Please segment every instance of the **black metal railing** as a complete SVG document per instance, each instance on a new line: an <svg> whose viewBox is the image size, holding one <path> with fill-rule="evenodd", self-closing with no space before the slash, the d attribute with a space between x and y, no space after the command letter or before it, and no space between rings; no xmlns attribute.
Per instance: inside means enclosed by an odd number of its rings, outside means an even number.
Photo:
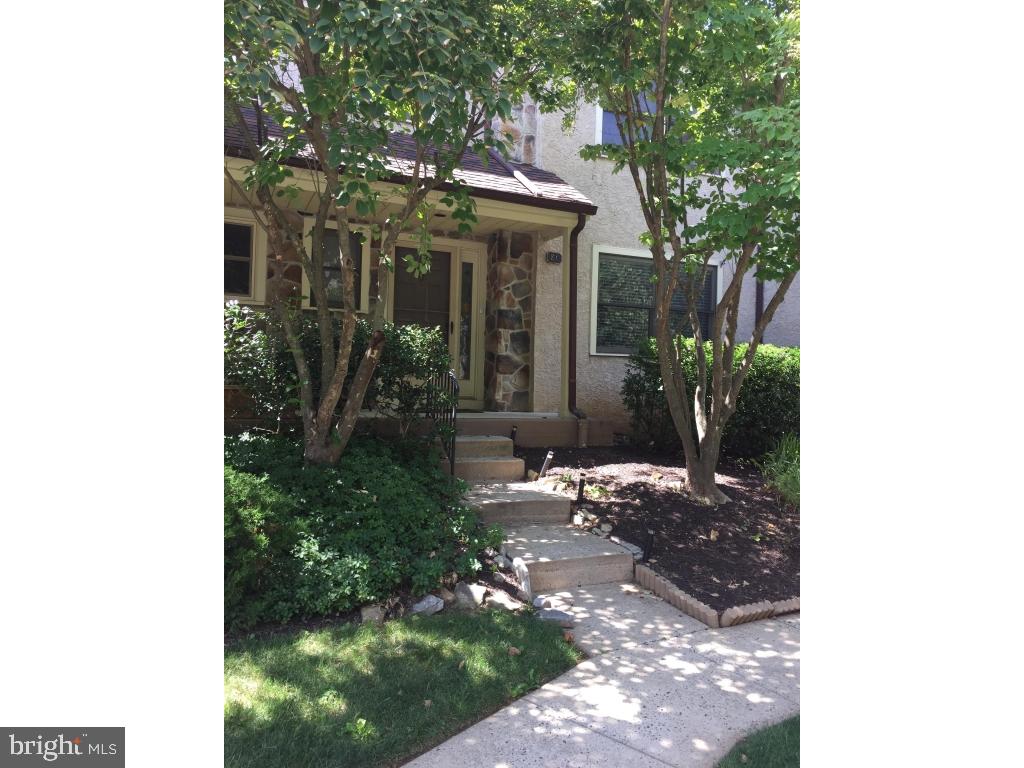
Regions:
<svg viewBox="0 0 1024 768"><path fill-rule="evenodd" d="M456 421L459 392L458 378L453 370L438 372L430 380L427 413L432 420L443 450L449 462L452 477L455 477L455 459Z"/></svg>

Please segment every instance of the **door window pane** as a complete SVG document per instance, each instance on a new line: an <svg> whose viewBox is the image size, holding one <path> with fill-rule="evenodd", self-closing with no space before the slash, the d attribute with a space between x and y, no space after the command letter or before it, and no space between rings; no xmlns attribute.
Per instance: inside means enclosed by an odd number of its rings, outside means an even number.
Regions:
<svg viewBox="0 0 1024 768"><path fill-rule="evenodd" d="M473 312L472 314L473 275L474 271L472 263L466 262L462 264L461 277L459 333L459 379L466 380L471 378L472 362L471 353Z"/></svg>
<svg viewBox="0 0 1024 768"><path fill-rule="evenodd" d="M403 256L417 253L414 248L396 247L395 252L395 302L394 319L396 326L415 324L427 327L440 327L446 339L448 332L450 296L451 253L431 250L431 266L429 272L417 278L407 271Z"/></svg>

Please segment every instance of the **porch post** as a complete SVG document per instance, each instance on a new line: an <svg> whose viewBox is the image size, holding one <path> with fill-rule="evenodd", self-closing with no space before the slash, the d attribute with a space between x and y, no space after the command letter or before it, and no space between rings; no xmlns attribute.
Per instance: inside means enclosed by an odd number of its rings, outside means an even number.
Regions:
<svg viewBox="0 0 1024 768"><path fill-rule="evenodd" d="M561 365L559 415L563 417L567 417L572 415L569 410L569 365L570 291L575 287L570 285L570 250L571 228L565 227L562 234L561 262L562 302L561 354Z"/></svg>

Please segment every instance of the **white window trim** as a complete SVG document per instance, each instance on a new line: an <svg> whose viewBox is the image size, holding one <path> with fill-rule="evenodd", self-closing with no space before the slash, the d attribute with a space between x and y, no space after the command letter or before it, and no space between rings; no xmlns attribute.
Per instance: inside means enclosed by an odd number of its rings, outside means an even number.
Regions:
<svg viewBox="0 0 1024 768"><path fill-rule="evenodd" d="M247 225L252 228L252 250L250 262L250 293L245 295L224 293L224 301L233 300L243 303L261 305L265 303L266 273L266 255L267 249L266 234L257 222L252 212L246 209L224 207L224 223Z"/></svg>
<svg viewBox="0 0 1024 768"><path fill-rule="evenodd" d="M592 247L590 312L590 327L589 354L594 357L608 357L629 358L629 353L598 352L596 348L599 262L601 253L612 255L628 256L653 259L653 255L649 249L628 248L614 245L595 243ZM720 302L724 293L723 282L721 278L721 270L723 259L722 254L715 254L709 261L709 265L719 270L716 281L717 293L716 301Z"/></svg>
<svg viewBox="0 0 1024 768"><path fill-rule="evenodd" d="M364 239L360 269L360 279L357 314L369 314L370 258L371 243L370 236L370 227L366 225L350 225L350 231L363 234ZM304 216L304 242L307 254L312 254L312 234L315 222L314 217ZM310 301L310 284L305 269L302 269L301 291L303 296L302 305L304 309L314 308ZM326 221L326 228L337 230L337 221ZM343 308L331 306L330 310L334 312L344 312Z"/></svg>

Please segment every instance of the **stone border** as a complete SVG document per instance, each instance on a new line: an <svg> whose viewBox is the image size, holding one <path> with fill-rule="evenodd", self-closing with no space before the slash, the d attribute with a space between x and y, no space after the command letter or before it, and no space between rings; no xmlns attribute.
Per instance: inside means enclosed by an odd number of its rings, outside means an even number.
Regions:
<svg viewBox="0 0 1024 768"><path fill-rule="evenodd" d="M719 621L718 612L684 592L674 585L666 578L657 574L647 566L636 563L634 579L642 586L653 591L656 596L660 597L687 615L697 619L710 627L715 628L719 627Z"/></svg>
<svg viewBox="0 0 1024 768"><path fill-rule="evenodd" d="M711 628L726 627L795 612L800 610L800 597L775 602L767 601L728 608L720 613L677 587L666 578L656 573L650 567L636 562L634 572L634 581L664 600L685 614L695 618Z"/></svg>

